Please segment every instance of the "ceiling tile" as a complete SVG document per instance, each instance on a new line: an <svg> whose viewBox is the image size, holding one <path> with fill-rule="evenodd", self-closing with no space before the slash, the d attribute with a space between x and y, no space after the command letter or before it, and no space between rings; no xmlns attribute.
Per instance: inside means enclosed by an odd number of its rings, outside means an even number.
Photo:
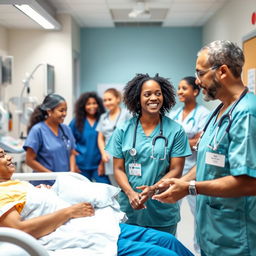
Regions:
<svg viewBox="0 0 256 256"><path fill-rule="evenodd" d="M116 9L124 13L127 17L127 13L134 8L137 0L48 0L56 9L57 13L63 13L70 14L77 22L81 26L98 27L107 26L114 27L114 20L111 15L111 10L112 12ZM204 24L219 8L225 4L228 0L145 0L146 8L152 10L152 17L155 17L156 13L153 13L154 10L159 10L163 9L167 10L165 15L161 19L163 22L164 26L200 26ZM12 6L2 5L0 3L0 24L7 26L6 24L16 27L30 28L32 26L38 26L37 24L21 13ZM131 22L128 18L117 17L113 15L115 19ZM23 19L17 18L16 15L23 15ZM142 22L152 22L152 19L144 20ZM160 20L160 18L153 18L156 20Z"/></svg>

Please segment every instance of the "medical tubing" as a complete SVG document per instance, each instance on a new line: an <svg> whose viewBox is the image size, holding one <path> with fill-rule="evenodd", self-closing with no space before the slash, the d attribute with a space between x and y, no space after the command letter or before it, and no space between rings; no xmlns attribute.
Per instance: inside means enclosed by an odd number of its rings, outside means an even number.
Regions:
<svg viewBox="0 0 256 256"><path fill-rule="evenodd" d="M135 125L133 140L133 144L132 148L135 149L136 140L137 130L138 125L139 121L139 117L140 119L139 115L136 121L136 127Z"/></svg>
<svg viewBox="0 0 256 256"><path fill-rule="evenodd" d="M220 127L223 121L227 116L229 120L229 123L226 129L227 134L228 133L231 127L232 123L232 116L231 116L233 111L242 98L245 96L248 91L248 87L246 87L243 91L240 96L234 103L228 113L222 116L219 121L218 126L218 128ZM195 145L196 150L198 146L202 137L208 126L213 118L220 110L224 104L222 102L214 111L213 113L207 122L200 136L196 146ZM217 133L214 139L214 143L215 145L217 135ZM223 135L220 141L222 140L224 136ZM218 129L216 130L218 131ZM215 149L215 146L214 147Z"/></svg>

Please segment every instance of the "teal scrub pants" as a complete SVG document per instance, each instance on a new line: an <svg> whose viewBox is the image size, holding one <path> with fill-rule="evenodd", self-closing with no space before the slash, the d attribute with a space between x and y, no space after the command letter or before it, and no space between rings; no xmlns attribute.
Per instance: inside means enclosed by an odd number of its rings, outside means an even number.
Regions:
<svg viewBox="0 0 256 256"><path fill-rule="evenodd" d="M159 231L153 229L137 226L126 224L120 224L121 231L118 242L118 256L145 256L143 255L152 256L180 256L178 255L187 256L192 256L193 254L185 247L172 235L168 233Z"/></svg>

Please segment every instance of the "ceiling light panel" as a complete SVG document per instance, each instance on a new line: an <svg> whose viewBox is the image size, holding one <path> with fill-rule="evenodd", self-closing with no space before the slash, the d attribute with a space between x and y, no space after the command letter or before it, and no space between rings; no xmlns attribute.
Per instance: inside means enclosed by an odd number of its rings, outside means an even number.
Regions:
<svg viewBox="0 0 256 256"><path fill-rule="evenodd" d="M114 21L130 21L128 20L134 21L130 19L129 18L129 13L133 10L131 9L111 9L111 14ZM150 20L157 20L161 21L164 20L168 12L168 9L151 9L149 10L151 15Z"/></svg>

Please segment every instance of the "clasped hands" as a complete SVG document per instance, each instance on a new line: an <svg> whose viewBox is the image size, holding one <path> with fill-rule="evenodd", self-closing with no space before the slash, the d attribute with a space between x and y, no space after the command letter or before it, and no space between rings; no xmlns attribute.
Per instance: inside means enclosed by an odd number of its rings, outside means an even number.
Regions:
<svg viewBox="0 0 256 256"><path fill-rule="evenodd" d="M129 195L128 195L130 203L133 209L139 210L140 209L145 209L146 207L145 202L150 198L157 200L160 202L165 203L174 203L184 197L188 194L188 182L175 178L166 178L161 181L157 186L148 186L142 185L144 186L135 187L138 189L143 191L140 193L133 191L133 193Z"/></svg>

